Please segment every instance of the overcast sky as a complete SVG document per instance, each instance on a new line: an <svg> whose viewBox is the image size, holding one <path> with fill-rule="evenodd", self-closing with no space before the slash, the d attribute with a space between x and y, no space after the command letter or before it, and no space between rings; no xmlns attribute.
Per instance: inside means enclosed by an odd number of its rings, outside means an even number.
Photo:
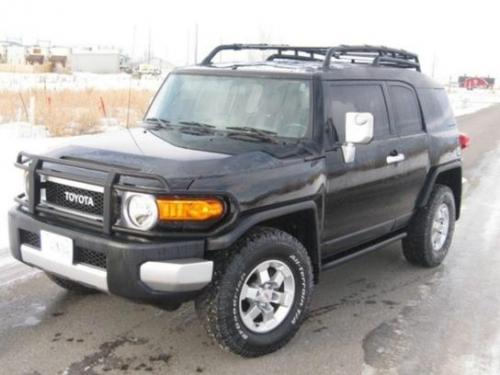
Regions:
<svg viewBox="0 0 500 375"><path fill-rule="evenodd" d="M151 42L153 53L178 65L193 61L195 23L199 29L199 59L217 44L239 42L266 42L308 45L366 44L380 44L406 49L420 54L425 73L431 74L434 63L436 77L444 80L464 73L497 76L500 80L500 2L496 0L450 1L446 0L394 1L385 0L365 1L354 0L340 1L309 1L253 0L244 2L235 0L185 1L173 1L60 0L1 0L0 5L0 38L22 38L25 43L34 43L38 40L50 40L52 44L75 45L114 45L130 52L133 47L135 56L143 55L148 45L148 34L151 29Z"/></svg>

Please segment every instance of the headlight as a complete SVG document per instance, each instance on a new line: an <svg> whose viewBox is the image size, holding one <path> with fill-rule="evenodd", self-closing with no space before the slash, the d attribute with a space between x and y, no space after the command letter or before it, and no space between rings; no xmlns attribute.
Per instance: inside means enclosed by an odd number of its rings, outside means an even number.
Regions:
<svg viewBox="0 0 500 375"><path fill-rule="evenodd" d="M125 193L123 197L122 206L122 216L128 226L134 228L146 231L154 227L158 221L158 209L155 197L149 194L135 193Z"/></svg>

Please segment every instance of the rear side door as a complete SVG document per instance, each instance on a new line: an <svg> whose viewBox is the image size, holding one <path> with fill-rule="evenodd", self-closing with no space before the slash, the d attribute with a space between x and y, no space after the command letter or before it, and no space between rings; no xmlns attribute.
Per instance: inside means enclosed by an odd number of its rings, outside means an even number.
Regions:
<svg viewBox="0 0 500 375"><path fill-rule="evenodd" d="M404 212L404 197L406 185L402 186L400 180L405 174L404 169L398 167L398 163L390 160L397 160L400 151L400 142L399 137L391 126L391 118L388 104L388 92L385 82L370 81L364 82L331 81L324 83L323 89L325 100L325 121L337 133L332 144L326 146L327 189L325 201L324 226L322 236L324 256L358 245L389 233L393 228L396 221ZM345 116L346 112L371 112L374 117L374 139L368 144L357 144L354 163L345 163L340 146L345 140Z"/></svg>
<svg viewBox="0 0 500 375"><path fill-rule="evenodd" d="M424 184L430 166L429 143L427 133L425 132L421 109L415 89L409 85L399 82L388 82L387 87L389 94L389 106L393 125L399 140L397 147L395 149L400 156L402 160L396 164L395 168L399 170L399 176L396 182L399 193L399 198L395 205L395 210L401 213L395 224L396 228L405 226L408 222L415 208L418 196Z"/></svg>

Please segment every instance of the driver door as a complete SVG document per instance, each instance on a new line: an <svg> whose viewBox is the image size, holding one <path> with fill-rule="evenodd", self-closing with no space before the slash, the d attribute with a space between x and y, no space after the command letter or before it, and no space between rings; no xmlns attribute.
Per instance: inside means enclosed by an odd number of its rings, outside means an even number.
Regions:
<svg viewBox="0 0 500 375"><path fill-rule="evenodd" d="M390 232L397 217L401 214L398 210L401 192L398 186L398 177L403 171L395 165L388 162L388 157L397 153L399 140L391 127L386 98L386 88L384 82L325 82L324 87L326 121L333 127L336 137L326 153L327 179L325 206L325 222L322 238L324 246L324 256L367 242ZM355 144L355 156L353 162L345 162L341 146L345 140L345 120L347 112L369 112L374 116L373 140L366 144Z"/></svg>

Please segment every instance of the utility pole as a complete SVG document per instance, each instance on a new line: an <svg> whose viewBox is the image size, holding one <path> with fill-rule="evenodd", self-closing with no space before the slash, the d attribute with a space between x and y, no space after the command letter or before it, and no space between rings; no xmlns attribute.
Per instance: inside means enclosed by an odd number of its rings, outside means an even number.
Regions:
<svg viewBox="0 0 500 375"><path fill-rule="evenodd" d="M151 26L149 26L148 33L148 42L147 59L149 65L151 61Z"/></svg>
<svg viewBox="0 0 500 375"><path fill-rule="evenodd" d="M195 26L194 44L194 63L197 64L198 62L198 23L196 23Z"/></svg>
<svg viewBox="0 0 500 375"><path fill-rule="evenodd" d="M136 37L136 26L135 24L133 28L132 39L131 48L130 52L131 56L131 59L134 59L135 55L135 51Z"/></svg>
<svg viewBox="0 0 500 375"><path fill-rule="evenodd" d="M431 73L432 78L435 78L436 61L436 53L435 50L433 54L432 69L432 75Z"/></svg>
<svg viewBox="0 0 500 375"><path fill-rule="evenodd" d="M186 38L187 38L187 44L186 42L187 47L186 52L186 64L184 65L190 65L190 31L188 27Z"/></svg>

